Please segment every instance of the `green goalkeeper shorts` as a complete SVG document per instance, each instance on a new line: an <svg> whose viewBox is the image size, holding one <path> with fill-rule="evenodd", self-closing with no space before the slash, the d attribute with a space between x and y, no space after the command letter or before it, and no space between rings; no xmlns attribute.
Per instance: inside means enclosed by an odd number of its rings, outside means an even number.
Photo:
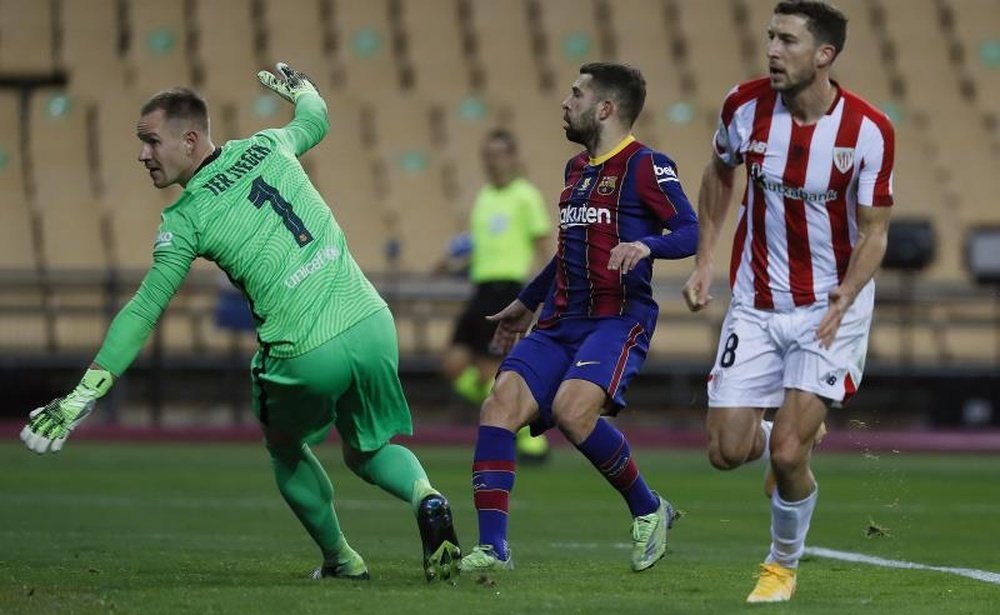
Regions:
<svg viewBox="0 0 1000 615"><path fill-rule="evenodd" d="M354 449L365 452L379 449L395 435L412 435L412 418L398 375L398 346L394 321L387 307L371 315L317 348L297 357L279 359L267 356L266 348L259 349L251 361L253 410L261 424L309 444L317 444L326 438L331 427L335 426L343 441Z"/></svg>

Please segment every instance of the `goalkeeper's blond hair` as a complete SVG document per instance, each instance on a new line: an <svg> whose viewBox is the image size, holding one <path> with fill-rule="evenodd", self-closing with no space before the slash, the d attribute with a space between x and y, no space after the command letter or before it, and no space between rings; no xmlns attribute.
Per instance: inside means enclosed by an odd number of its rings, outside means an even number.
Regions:
<svg viewBox="0 0 1000 615"><path fill-rule="evenodd" d="M150 98L141 108L141 115L146 115L157 110L163 110L166 120L182 119L201 132L208 133L209 126L208 105L204 98L192 89L184 87L174 87L159 92Z"/></svg>

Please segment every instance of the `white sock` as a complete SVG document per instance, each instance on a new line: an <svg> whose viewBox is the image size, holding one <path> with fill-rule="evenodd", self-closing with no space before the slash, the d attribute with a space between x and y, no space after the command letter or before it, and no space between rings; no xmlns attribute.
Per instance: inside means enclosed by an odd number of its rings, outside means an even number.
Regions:
<svg viewBox="0 0 1000 615"><path fill-rule="evenodd" d="M772 516L771 530L772 540L770 552L765 563L777 563L786 568L797 568L798 562L804 552L805 542L818 495L818 485L807 498L797 502L787 502L781 499L776 488L773 493L771 506Z"/></svg>
<svg viewBox="0 0 1000 615"><path fill-rule="evenodd" d="M769 464L770 454L769 445L774 422L761 419L760 426L764 434L764 444L763 451L759 459L763 460L764 464Z"/></svg>

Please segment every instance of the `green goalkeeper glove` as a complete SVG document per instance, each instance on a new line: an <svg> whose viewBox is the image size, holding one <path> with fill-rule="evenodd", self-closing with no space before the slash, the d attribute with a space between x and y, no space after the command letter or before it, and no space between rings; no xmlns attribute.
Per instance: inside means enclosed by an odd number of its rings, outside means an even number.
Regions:
<svg viewBox="0 0 1000 615"><path fill-rule="evenodd" d="M318 91L315 86L304 73L293 69L283 62L279 62L275 65L280 78L268 71L259 71L257 77L260 82L283 98L294 104L303 93L313 93L318 95Z"/></svg>
<svg viewBox="0 0 1000 615"><path fill-rule="evenodd" d="M112 387L113 377L110 372L102 369L89 369L75 389L68 395L54 400L45 406L36 409L29 414L29 421L20 434L20 438L30 450L42 454L48 451L55 452L60 451L65 441L74 428L93 410L97 399L103 396Z"/></svg>

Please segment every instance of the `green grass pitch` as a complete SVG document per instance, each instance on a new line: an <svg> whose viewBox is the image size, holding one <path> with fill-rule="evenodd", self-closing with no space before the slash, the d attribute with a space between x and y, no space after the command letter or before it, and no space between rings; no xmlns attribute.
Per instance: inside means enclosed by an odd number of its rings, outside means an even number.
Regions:
<svg viewBox="0 0 1000 615"><path fill-rule="evenodd" d="M768 543L768 503L761 493L761 465L727 473L711 470L702 453L638 449L636 457L649 482L685 513L673 530L667 557L646 573L636 574L629 570L629 520L623 502L573 449L559 449L550 466L520 470L513 497L510 536L517 569L484 581L465 575L455 584L425 584L420 568L419 539L408 507L355 478L343 467L337 446L324 445L318 451L333 480L342 524L353 546L365 557L372 574L371 582L311 581L306 578L318 561L318 553L277 493L263 446L246 444L126 444L71 441L59 456L37 457L16 443L0 444L0 612L233 613L730 613L743 611L813 613L996 613L1000 603L1000 586L940 572L890 569L807 556L801 566L798 592L791 605L749 607L743 604ZM819 453L814 462L822 489L808 544L927 564L1000 571L1000 456ZM433 480L452 500L464 548L477 542L469 482L471 448L416 448Z"/></svg>

